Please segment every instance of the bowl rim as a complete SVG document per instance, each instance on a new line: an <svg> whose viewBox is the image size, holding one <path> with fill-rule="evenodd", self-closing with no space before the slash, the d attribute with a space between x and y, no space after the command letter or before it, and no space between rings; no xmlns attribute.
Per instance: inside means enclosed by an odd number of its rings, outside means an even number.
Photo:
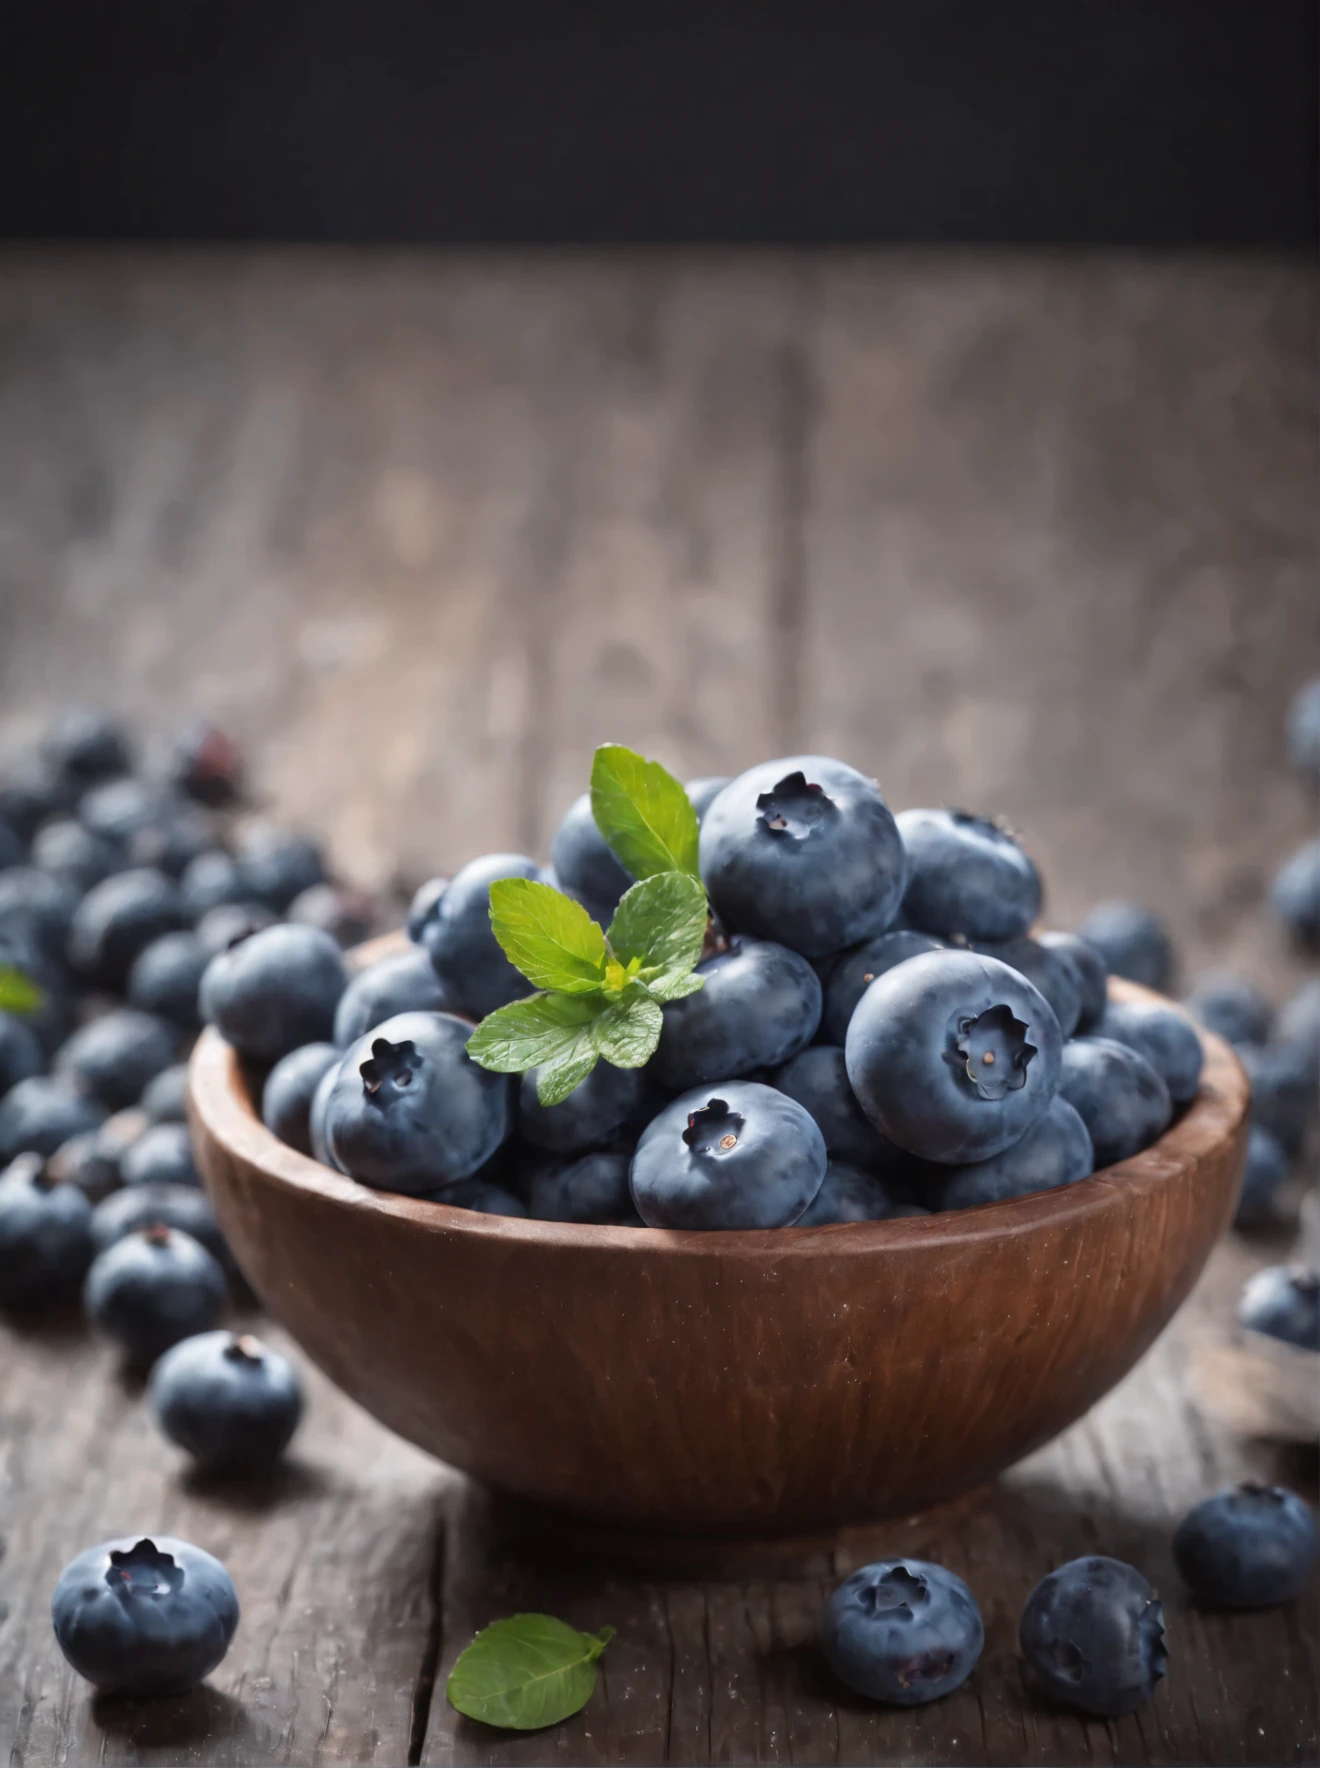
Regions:
<svg viewBox="0 0 1320 1768"><path fill-rule="evenodd" d="M777 1260L868 1252L923 1251L1054 1228L1112 1209L1129 1209L1147 1191L1195 1164L1242 1130L1249 1101L1249 1083L1240 1061L1226 1041L1196 1025L1205 1056L1198 1094L1160 1139L1136 1155L1070 1185L964 1209L882 1221L752 1230L678 1230L565 1223L487 1215L423 1198L375 1190L329 1168L280 1141L262 1122L238 1055L211 1026L202 1031L189 1062L189 1113L193 1125L234 1159L259 1171L269 1183L347 1212L391 1219L429 1233L456 1234L469 1241L571 1250L586 1256L629 1251L721 1259ZM1177 1006L1153 991L1115 976L1109 982L1111 999ZM399 949L395 935L364 949Z"/></svg>

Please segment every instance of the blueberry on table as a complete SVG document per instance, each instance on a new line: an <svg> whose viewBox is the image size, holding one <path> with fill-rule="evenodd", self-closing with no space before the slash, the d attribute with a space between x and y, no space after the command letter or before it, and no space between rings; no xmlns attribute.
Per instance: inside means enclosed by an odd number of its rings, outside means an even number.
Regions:
<svg viewBox="0 0 1320 1768"><path fill-rule="evenodd" d="M127 996L131 1006L164 1018L185 1033L195 1032L200 1026L199 991L202 977L212 954L195 932L180 930L163 936L145 948L136 959L128 977Z"/></svg>
<svg viewBox="0 0 1320 1768"><path fill-rule="evenodd" d="M13 760L0 777L0 814L21 840L30 841L42 823L72 809L81 789L80 785L68 778L39 751L29 751Z"/></svg>
<svg viewBox="0 0 1320 1768"><path fill-rule="evenodd" d="M296 897L287 909L287 919L295 923L316 927L330 935L342 949L355 946L369 938L377 923L380 906L370 893L349 887L324 882L310 886Z"/></svg>
<svg viewBox="0 0 1320 1768"><path fill-rule="evenodd" d="M1122 1044L1146 1059L1166 1085L1172 1103L1178 1107L1189 1103L1197 1096L1205 1053L1198 1033L1186 1014L1169 1004L1145 1001L1117 1001L1110 1003L1094 1035Z"/></svg>
<svg viewBox="0 0 1320 1768"><path fill-rule="evenodd" d="M867 1116L894 1144L925 1159L954 1164L985 1159L1014 1144L1044 1114L1057 1089L1063 1043L1057 1019L1045 999L1020 973L993 959L963 950L943 950L911 958L880 976L869 986L850 1021L845 1049L848 1079Z"/></svg>
<svg viewBox="0 0 1320 1768"><path fill-rule="evenodd" d="M913 1211L897 1204L881 1179L873 1173L831 1158L819 1191L810 1206L794 1225L798 1227L811 1227L888 1219L899 1213L928 1213L923 1210Z"/></svg>
<svg viewBox="0 0 1320 1768"><path fill-rule="evenodd" d="M63 963L70 933L80 906L78 890L64 880L33 866L14 866L0 873L0 926L11 932L25 932L48 958Z"/></svg>
<svg viewBox="0 0 1320 1768"><path fill-rule="evenodd" d="M1280 1011L1277 1029L1280 1044L1304 1049L1316 1064L1320 1066L1320 976L1303 984Z"/></svg>
<svg viewBox="0 0 1320 1768"><path fill-rule="evenodd" d="M1317 1531L1314 1516L1300 1497L1281 1487L1248 1481L1224 1490L1198 1504L1181 1523L1173 1536L1173 1555L1180 1574L1196 1598L1206 1604L1228 1608L1261 1608L1292 1600L1305 1589L1317 1557Z"/></svg>
<svg viewBox="0 0 1320 1768"><path fill-rule="evenodd" d="M933 936L909 930L897 930L880 934L835 956L824 984L825 996L822 1028L825 1035L833 1044L844 1045L853 1012L868 987L878 977L909 958L944 949L944 942Z"/></svg>
<svg viewBox="0 0 1320 1768"><path fill-rule="evenodd" d="M1132 1711L1148 1699L1167 1668L1163 1608L1146 1579L1133 1566L1101 1555L1071 1560L1042 1579L1029 1596L1021 1618L1019 1636L1022 1653L1048 1696L1096 1715L1113 1716Z"/></svg>
<svg viewBox="0 0 1320 1768"><path fill-rule="evenodd" d="M243 941L275 925L278 921L275 913L264 904L253 902L220 904L204 913L198 920L195 931L209 958L230 951Z"/></svg>
<svg viewBox="0 0 1320 1768"><path fill-rule="evenodd" d="M78 816L87 828L106 839L120 844L127 849L138 832L158 823L169 814L171 805L176 802L168 788L159 783L132 776L125 776L104 781L87 789L78 802Z"/></svg>
<svg viewBox="0 0 1320 1768"><path fill-rule="evenodd" d="M420 885L411 898L405 925L408 939L414 944L425 945L424 933L436 914L449 882L448 876L437 876Z"/></svg>
<svg viewBox="0 0 1320 1768"><path fill-rule="evenodd" d="M85 1024L58 1050L53 1069L114 1112L137 1103L148 1082L176 1060L179 1031L160 1017L131 1008L114 1009Z"/></svg>
<svg viewBox="0 0 1320 1768"><path fill-rule="evenodd" d="M700 871L716 911L727 928L776 941L808 957L819 957L887 930L899 906L907 874L903 845L893 817L875 782L841 762L810 754L764 763L736 777L711 801L700 827Z"/></svg>
<svg viewBox="0 0 1320 1768"><path fill-rule="evenodd" d="M813 1044L773 1073L772 1084L802 1105L819 1125L830 1158L867 1171L883 1171L907 1160L900 1150L870 1122L857 1100L847 1076L845 1051L837 1045Z"/></svg>
<svg viewBox="0 0 1320 1768"><path fill-rule="evenodd" d="M193 1154L190 1132L186 1124L166 1123L149 1126L123 1154L120 1164L121 1177L124 1185L160 1184L200 1187L200 1180Z"/></svg>
<svg viewBox="0 0 1320 1768"><path fill-rule="evenodd" d="M1079 991L1080 1012L1075 1034L1088 1035L1095 1027L1104 1013L1107 1003L1108 966L1100 951L1076 934L1051 930L1036 935L1036 943L1050 951L1071 968Z"/></svg>
<svg viewBox="0 0 1320 1768"><path fill-rule="evenodd" d="M584 793L574 801L560 822L551 843L551 861L561 888L589 906L594 916L605 924L620 898L634 881L618 860L600 832L593 815L590 794Z"/></svg>
<svg viewBox="0 0 1320 1768"><path fill-rule="evenodd" d="M133 1695L179 1693L199 1684L223 1660L239 1620L239 1607L234 1585L224 1566L208 1553L184 1541L162 1535L153 1538L128 1536L87 1550L74 1559L61 1574L52 1598L52 1617L58 1645L76 1672L103 1692Z"/></svg>
<svg viewBox="0 0 1320 1768"><path fill-rule="evenodd" d="M1303 1266L1274 1266L1256 1272L1245 1285L1238 1305L1237 1318L1243 1327L1308 1351L1320 1351L1320 1272Z"/></svg>
<svg viewBox="0 0 1320 1768"><path fill-rule="evenodd" d="M598 1151L562 1161L546 1160L533 1168L527 1180L528 1212L533 1219L588 1224L637 1225L639 1219L632 1200L629 1183L630 1155Z"/></svg>
<svg viewBox="0 0 1320 1768"><path fill-rule="evenodd" d="M514 1081L477 1065L465 1054L471 1023L447 1013L405 1013L389 1019L352 1045L343 1055L325 1104L324 1133L335 1163L353 1178L381 1189L420 1194L474 1176L512 1131Z"/></svg>
<svg viewBox="0 0 1320 1768"><path fill-rule="evenodd" d="M136 868L115 874L90 890L79 903L68 931L68 961L93 986L121 991L138 956L159 937L186 926L187 915L177 884L156 868Z"/></svg>
<svg viewBox="0 0 1320 1768"><path fill-rule="evenodd" d="M253 892L243 868L237 859L223 850L215 849L198 855L184 868L179 887L181 896L190 918L196 921L212 909L225 904L245 903L251 899Z"/></svg>
<svg viewBox="0 0 1320 1768"><path fill-rule="evenodd" d="M477 1213L526 1219L529 1212L522 1200L504 1187L476 1177L423 1194L427 1200Z"/></svg>
<svg viewBox="0 0 1320 1768"><path fill-rule="evenodd" d="M1174 958L1172 942L1162 923L1149 911L1137 904L1124 901L1111 901L1099 905L1090 912L1078 930L1079 936L1101 954L1110 972L1161 992L1167 992L1173 974Z"/></svg>
<svg viewBox="0 0 1320 1768"><path fill-rule="evenodd" d="M267 1470L282 1454L297 1427L303 1408L301 1388L294 1368L286 1358L249 1335L238 1336L222 1330L202 1333L178 1342L159 1359L151 1374L147 1401L162 1431L206 1470L226 1474L255 1474Z"/></svg>
<svg viewBox="0 0 1320 1768"><path fill-rule="evenodd" d="M82 822L74 818L60 818L42 827L33 839L31 854L32 862L81 894L128 864L121 845L88 829Z"/></svg>
<svg viewBox="0 0 1320 1768"><path fill-rule="evenodd" d="M247 887L245 895L263 902L278 914L283 913L298 895L327 878L321 845L313 839L266 825L260 825L249 830L241 845L239 856L241 871Z"/></svg>
<svg viewBox="0 0 1320 1768"><path fill-rule="evenodd" d="M47 1157L75 1135L99 1127L107 1115L105 1107L73 1086L66 1078L39 1074L17 1082L0 1101L0 1161L8 1161L21 1152L33 1152Z"/></svg>
<svg viewBox="0 0 1320 1768"><path fill-rule="evenodd" d="M1297 945L1310 952L1320 952L1320 837L1302 846L1280 869L1271 887L1271 900L1274 910Z"/></svg>
<svg viewBox="0 0 1320 1768"><path fill-rule="evenodd" d="M91 1207L86 1197L74 1184L54 1181L38 1156L22 1155L0 1175L0 1305L24 1310L56 1306L76 1296L92 1258Z"/></svg>
<svg viewBox="0 0 1320 1768"><path fill-rule="evenodd" d="M38 1076L45 1066L44 1055L41 1045L35 1034L23 1018L6 1011L0 1011L0 1099L18 1082Z"/></svg>
<svg viewBox="0 0 1320 1768"><path fill-rule="evenodd" d="M204 974L199 997L203 1015L242 1055L256 1061L273 1062L303 1044L331 1040L336 1009L349 981L339 947L329 935L309 927L281 924L261 930L212 960Z"/></svg>
<svg viewBox="0 0 1320 1768"><path fill-rule="evenodd" d="M155 866L176 880L196 858L217 848L217 834L211 819L196 806L175 796L162 807L158 815L134 831L128 839L129 862L135 865Z"/></svg>
<svg viewBox="0 0 1320 1768"><path fill-rule="evenodd" d="M1037 868L1013 836L994 821L961 810L913 809L899 813L897 822L908 862L908 880L901 908L908 926L940 936L961 935L973 940L1003 941L1026 934L1040 910L1043 890Z"/></svg>
<svg viewBox="0 0 1320 1768"><path fill-rule="evenodd" d="M342 995L335 1013L333 1041L341 1050L389 1018L406 1011L453 1012L459 1007L454 993L437 974L426 951L414 948L382 958L354 975Z"/></svg>
<svg viewBox="0 0 1320 1768"><path fill-rule="evenodd" d="M228 1287L222 1266L201 1244L183 1231L155 1224L124 1236L98 1255L87 1274L83 1292L84 1306L92 1325L118 1344L132 1365L147 1365L174 1343L214 1326L228 1298Z"/></svg>
<svg viewBox="0 0 1320 1768"><path fill-rule="evenodd" d="M1073 1039L1063 1046L1059 1090L1081 1117L1091 1137L1097 1171L1131 1157L1158 1139L1172 1120L1173 1108L1166 1083L1145 1058L1135 1050L1104 1036Z"/></svg>
<svg viewBox="0 0 1320 1768"><path fill-rule="evenodd" d="M1095 1164L1090 1135L1078 1113L1062 1096L1057 1094L1042 1117L1013 1145L988 1159L955 1167L931 1162L921 1168L920 1194L935 1211L958 1210L1019 1197L1072 1184L1089 1176Z"/></svg>
<svg viewBox="0 0 1320 1768"><path fill-rule="evenodd" d="M437 972L465 1010L480 1018L531 992L525 977L508 961L495 936L490 919L490 885L496 881L515 877L539 881L542 875L535 861L521 855L500 852L471 861L453 877L420 929L420 942L429 953Z"/></svg>
<svg viewBox="0 0 1320 1768"><path fill-rule="evenodd" d="M122 1164L124 1157L148 1127L148 1116L139 1106L114 1113L96 1130L84 1132L61 1145L47 1162L51 1177L74 1185L95 1205L119 1189L123 1183Z"/></svg>
<svg viewBox="0 0 1320 1768"><path fill-rule="evenodd" d="M921 1705L950 1693L965 1681L980 1655L985 1637L979 1606L965 1582L944 1567L923 1560L897 1559L869 1564L856 1571L835 1590L825 1608L821 1629L822 1649L831 1669L849 1688L871 1699L902 1706Z"/></svg>
<svg viewBox="0 0 1320 1768"><path fill-rule="evenodd" d="M1213 972L1201 978L1186 998L1185 1008L1199 1023L1236 1046L1265 1044L1269 1039L1274 1012L1268 1000L1249 982L1225 972Z"/></svg>
<svg viewBox="0 0 1320 1768"><path fill-rule="evenodd" d="M1251 1084L1251 1120L1273 1134L1291 1160L1299 1154L1320 1093L1320 1061L1305 1044L1278 1041L1261 1047L1244 1046L1237 1052Z"/></svg>
<svg viewBox="0 0 1320 1768"><path fill-rule="evenodd" d="M684 788L696 813L699 825L703 820L710 805L719 794L730 782L730 776L710 776L688 781Z"/></svg>
<svg viewBox="0 0 1320 1768"><path fill-rule="evenodd" d="M1065 1040L1074 1034L1080 1022L1082 1010L1082 993L1076 966L1054 949L1031 937L1025 935L1013 939L991 942L975 941L973 949L1007 964L1033 984L1049 1003L1059 1021L1061 1033Z"/></svg>
<svg viewBox="0 0 1320 1768"><path fill-rule="evenodd" d="M83 787L98 781L129 773L133 763L131 746L123 725L111 715L95 709L71 708L58 716L47 729L41 741L41 753L48 765L67 780Z"/></svg>
<svg viewBox="0 0 1320 1768"><path fill-rule="evenodd" d="M535 1147L560 1154L582 1154L602 1147L614 1139L641 1109L649 1089L642 1069L619 1069L603 1058L561 1103L549 1107L541 1105L536 1095L537 1069L530 1069L520 1079L518 1097L518 1123L523 1138Z"/></svg>
<svg viewBox="0 0 1320 1768"><path fill-rule="evenodd" d="M185 1122L187 1117L188 1075L187 1064L180 1063L163 1070L144 1089L141 1099L141 1105L150 1122Z"/></svg>
<svg viewBox="0 0 1320 1768"><path fill-rule="evenodd" d="M1249 1131L1242 1187L1234 1220L1234 1227L1245 1228L1259 1225L1270 1219L1274 1195L1287 1176L1289 1163L1283 1148L1271 1133L1258 1125L1252 1125Z"/></svg>
<svg viewBox="0 0 1320 1768"><path fill-rule="evenodd" d="M304 1154L311 1154L310 1112L316 1091L326 1073L340 1062L341 1052L333 1043L316 1042L301 1046L281 1059L270 1072L262 1089L261 1112L264 1125L283 1142Z"/></svg>
<svg viewBox="0 0 1320 1768"><path fill-rule="evenodd" d="M630 1181L634 1203L645 1224L653 1227L702 1230L729 1230L785 1227L797 1221L817 1195L826 1172L827 1154L821 1132L808 1112L786 1095L756 1082L732 1081L693 1090L670 1103L643 1132L632 1159Z"/></svg>
<svg viewBox="0 0 1320 1768"><path fill-rule="evenodd" d="M232 1255L222 1235L211 1204L203 1192L196 1187L154 1183L145 1183L117 1190L94 1207L90 1225L94 1249L99 1254L127 1236L157 1225L172 1228L196 1241L232 1276L236 1271Z"/></svg>
<svg viewBox="0 0 1320 1768"><path fill-rule="evenodd" d="M822 1003L821 984L809 962L793 950L771 941L734 936L727 949L696 966L705 984L699 991L664 1006L661 1038L649 1066L653 1076L674 1091L747 1075L784 1063L809 1044L819 1025Z"/></svg>

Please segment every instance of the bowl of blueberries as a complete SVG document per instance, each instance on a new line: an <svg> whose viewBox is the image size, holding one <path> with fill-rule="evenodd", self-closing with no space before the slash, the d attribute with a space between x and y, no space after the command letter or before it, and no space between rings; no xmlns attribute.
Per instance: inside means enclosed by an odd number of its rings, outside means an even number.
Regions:
<svg viewBox="0 0 1320 1768"><path fill-rule="evenodd" d="M1247 1131L1248 1081L1231 1047L1150 988L1108 974L1103 950L1141 943L1142 928L1096 927L1092 940L1041 930L1039 871L1014 833L986 818L941 808L892 813L874 779L840 760L798 755L683 787L655 762L608 744L555 836L548 866L518 854L487 855L420 889L403 932L347 954L319 927L286 923L249 932L211 960L200 985L203 1031L190 1062L190 1110L199 1164L226 1240L259 1298L338 1384L388 1426L503 1493L630 1528L728 1535L799 1535L919 1509L974 1488L1078 1418L1134 1364L1185 1298L1237 1203Z"/></svg>

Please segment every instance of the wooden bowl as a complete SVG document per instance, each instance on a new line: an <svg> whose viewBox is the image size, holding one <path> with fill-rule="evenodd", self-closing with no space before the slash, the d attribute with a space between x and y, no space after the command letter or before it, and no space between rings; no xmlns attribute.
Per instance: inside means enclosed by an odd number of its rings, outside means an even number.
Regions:
<svg viewBox="0 0 1320 1768"><path fill-rule="evenodd" d="M977 1486L1076 1420L1135 1364L1187 1295L1236 1203L1245 1139L1248 1081L1226 1043L1208 1035L1202 1092L1176 1125L1143 1154L1065 1189L928 1218L774 1231L699 1233L566 1225L491 1217L368 1189L292 1151L263 1128L233 1050L208 1030L191 1060L191 1111L201 1166L222 1227L259 1298L339 1386L394 1431L504 1493L628 1528L761 1537L814 1532L919 1510ZM1115 980L1114 999L1145 999L1148 991Z"/></svg>

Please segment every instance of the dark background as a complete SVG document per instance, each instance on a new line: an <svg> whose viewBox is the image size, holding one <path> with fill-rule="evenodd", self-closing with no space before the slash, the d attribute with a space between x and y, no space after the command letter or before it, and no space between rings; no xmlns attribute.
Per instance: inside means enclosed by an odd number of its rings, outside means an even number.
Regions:
<svg viewBox="0 0 1320 1768"><path fill-rule="evenodd" d="M879 239L1293 247L1316 238L1316 12L1301 0L909 0L908 4L765 6L452 5L440 1L176 0L95 4L10 5L0 14L0 234L12 237L291 239L325 241L843 241Z"/></svg>

